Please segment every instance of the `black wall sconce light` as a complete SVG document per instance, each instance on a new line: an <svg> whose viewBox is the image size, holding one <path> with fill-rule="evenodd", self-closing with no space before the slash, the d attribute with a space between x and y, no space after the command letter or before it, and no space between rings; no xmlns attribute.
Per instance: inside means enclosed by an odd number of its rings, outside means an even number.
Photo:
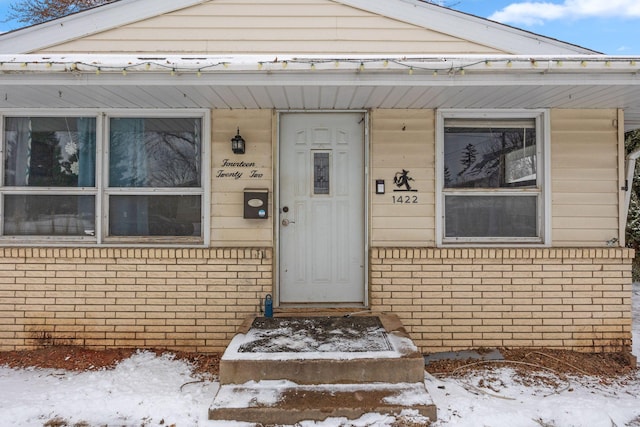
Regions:
<svg viewBox="0 0 640 427"><path fill-rule="evenodd" d="M234 136L231 140L231 144L232 150L234 154L244 154L245 152L245 141L241 136L239 133L239 129L238 127L236 136Z"/></svg>

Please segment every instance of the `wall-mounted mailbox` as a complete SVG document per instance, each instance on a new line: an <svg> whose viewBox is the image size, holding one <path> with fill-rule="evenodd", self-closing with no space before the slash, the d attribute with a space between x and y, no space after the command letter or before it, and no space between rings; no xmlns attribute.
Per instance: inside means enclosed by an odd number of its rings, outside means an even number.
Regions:
<svg viewBox="0 0 640 427"><path fill-rule="evenodd" d="M264 219L268 218L268 189L244 189L244 219Z"/></svg>

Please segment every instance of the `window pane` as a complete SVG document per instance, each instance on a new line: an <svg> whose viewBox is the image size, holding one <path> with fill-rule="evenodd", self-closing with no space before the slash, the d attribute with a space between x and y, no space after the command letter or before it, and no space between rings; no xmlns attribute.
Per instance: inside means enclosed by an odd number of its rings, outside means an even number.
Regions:
<svg viewBox="0 0 640 427"><path fill-rule="evenodd" d="M111 118L110 123L109 186L114 187L199 187L201 183L201 118Z"/></svg>
<svg viewBox="0 0 640 427"><path fill-rule="evenodd" d="M4 201L5 210L4 221L4 235L35 235L39 236L50 235L81 236L95 236L95 196L69 195L6 195Z"/></svg>
<svg viewBox="0 0 640 427"><path fill-rule="evenodd" d="M494 188L536 186L537 172L535 121L531 120L530 126L519 121L508 127L503 119L496 127L490 127L484 122L478 121L477 126L473 127L473 121L465 121L464 127L455 121L451 121L451 126L445 125L444 142L445 149L444 162L444 182L446 188Z"/></svg>
<svg viewBox="0 0 640 427"><path fill-rule="evenodd" d="M330 194L330 158L328 152L321 152L323 153L313 152L314 170L314 195L326 195Z"/></svg>
<svg viewBox="0 0 640 427"><path fill-rule="evenodd" d="M454 237L483 238L494 237L538 237L537 202L537 196L457 196L447 195L445 199L445 237Z"/></svg>
<svg viewBox="0 0 640 427"><path fill-rule="evenodd" d="M197 195L186 196L172 195L153 196L137 195L125 195L123 196L110 196L109 201L109 235L114 236L194 236L201 237L201 196Z"/></svg>
<svg viewBox="0 0 640 427"><path fill-rule="evenodd" d="M59 117L6 117L4 134L5 162L4 186L94 187L95 183L96 118Z"/></svg>

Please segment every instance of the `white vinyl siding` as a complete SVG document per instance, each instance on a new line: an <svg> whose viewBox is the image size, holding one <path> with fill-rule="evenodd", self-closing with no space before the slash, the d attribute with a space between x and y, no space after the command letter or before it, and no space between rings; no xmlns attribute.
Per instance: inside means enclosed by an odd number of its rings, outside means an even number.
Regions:
<svg viewBox="0 0 640 427"><path fill-rule="evenodd" d="M553 109L551 113L552 155L551 168L552 180L553 246L604 246L611 238L619 238L618 215L619 192L618 169L618 145L617 110L567 110Z"/></svg>
<svg viewBox="0 0 640 427"><path fill-rule="evenodd" d="M543 215L548 221L545 226L545 246L562 247L602 247L609 240L618 236L618 202L619 198L617 116L617 110L564 110L552 109L546 116L545 180L547 184L544 193L545 205ZM434 110L372 110L371 115L371 155L370 232L372 246L404 246L408 247L436 245L436 194L435 152L436 116ZM392 198L393 176L404 167L417 180L411 184L419 190L419 204L394 204ZM386 195L375 194L375 179L385 179Z"/></svg>
<svg viewBox="0 0 640 427"><path fill-rule="evenodd" d="M431 110L384 110L372 110L371 117L371 192L370 196L371 216L371 241L373 246L435 246L435 112ZM394 177L405 169L413 180L409 183L416 192L394 192ZM376 179L385 179L385 194L375 194L375 183Z"/></svg>
<svg viewBox="0 0 640 427"><path fill-rule="evenodd" d="M228 0L206 2L202 4L87 36L41 50L40 53L68 53L77 52L106 53L132 53L145 52L164 53L253 54L358 54L374 53L379 54L470 54L494 54L503 52L476 43L327 0Z"/></svg>
<svg viewBox="0 0 640 427"><path fill-rule="evenodd" d="M269 246L273 244L273 217L277 217L273 212L273 158L272 145L275 140L274 112L270 110L220 110L212 110L212 151L211 178L212 184L211 227L212 245L222 247L254 247ZM265 189L269 191L269 203L267 207L269 219L259 220L243 218L243 191L248 188L257 189ZM234 155L231 149L230 139L235 135L238 127L242 136L246 141L246 153L242 155Z"/></svg>

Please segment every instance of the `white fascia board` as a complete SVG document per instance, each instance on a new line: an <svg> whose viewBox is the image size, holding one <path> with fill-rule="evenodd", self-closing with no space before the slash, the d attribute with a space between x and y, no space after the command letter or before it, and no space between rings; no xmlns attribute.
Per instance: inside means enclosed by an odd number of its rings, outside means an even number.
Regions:
<svg viewBox="0 0 640 427"><path fill-rule="evenodd" d="M333 1L433 30L477 43L512 54L594 54L598 52L506 25L493 21L418 0L333 0Z"/></svg>
<svg viewBox="0 0 640 427"><path fill-rule="evenodd" d="M280 72L237 70L230 68L226 71L205 71L198 75L196 70L181 70L171 74L169 70L130 71L125 75L119 72L102 72L98 75L93 71L63 71L9 72L0 76L0 85L5 86L35 85L48 86L64 85L69 86L169 86L173 87L188 86L207 86L211 85L233 87L255 86L272 87L294 86L299 87L333 86L350 87L448 87L469 88L521 86L540 87L574 87L577 91L581 87L627 87L629 90L640 87L640 80L629 73L586 74L582 73L543 74L539 73L523 75L516 73L471 75L459 76L432 76L432 74L410 74L396 70L358 73L354 70L328 71L313 71L293 70Z"/></svg>
<svg viewBox="0 0 640 427"><path fill-rule="evenodd" d="M110 29L174 11L208 1L204 0L121 0L69 15L65 17L6 33L0 35L0 54L12 54L29 53Z"/></svg>
<svg viewBox="0 0 640 427"><path fill-rule="evenodd" d="M493 81L497 84L507 84L506 80L519 81L566 81L577 78L576 85L602 83L606 80L629 81L640 83L640 57L593 55L520 56L516 55L467 55L428 57L343 56L247 55L236 55L220 56L170 55L152 56L141 54L22 54L14 55L0 54L0 72L5 73L0 80L11 80L7 75L24 76L31 74L72 74L77 76L98 71L105 74L124 71L151 75L160 73L241 74L293 75L326 76L336 76L345 73L362 80L377 76L410 74L414 81L432 77L453 81Z"/></svg>

